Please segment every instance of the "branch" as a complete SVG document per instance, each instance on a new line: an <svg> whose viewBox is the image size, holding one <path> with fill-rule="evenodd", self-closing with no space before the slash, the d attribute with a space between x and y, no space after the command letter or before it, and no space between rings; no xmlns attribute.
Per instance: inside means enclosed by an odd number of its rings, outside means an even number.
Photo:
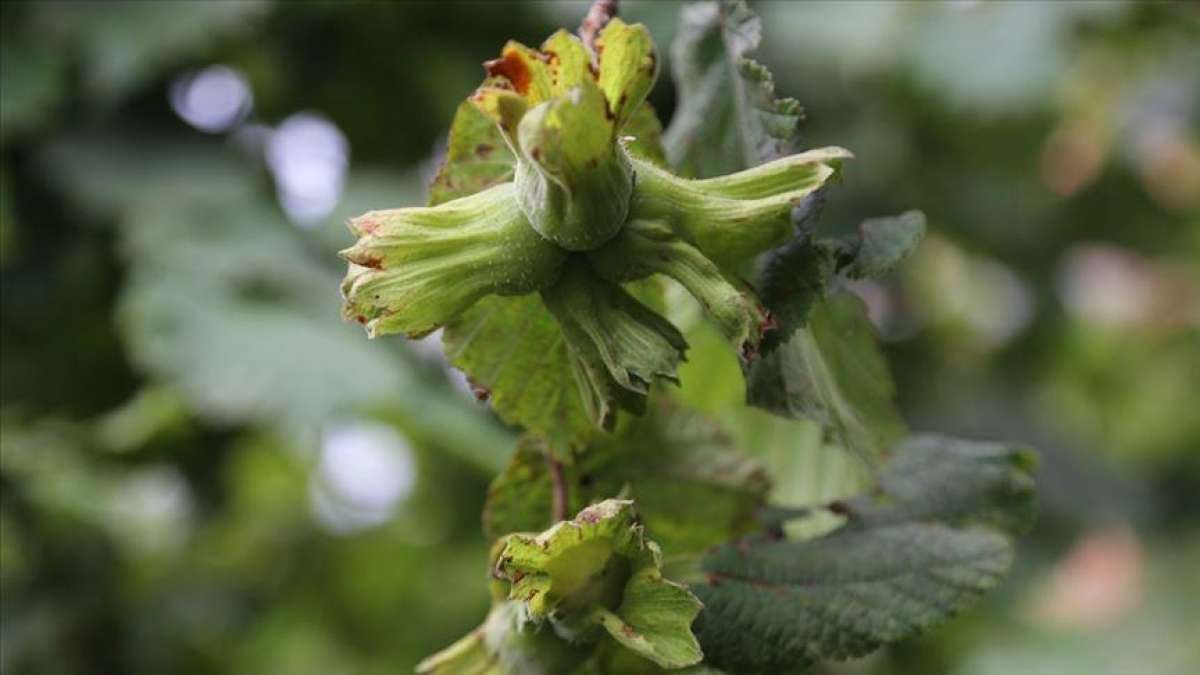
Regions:
<svg viewBox="0 0 1200 675"><path fill-rule="evenodd" d="M579 35L591 54L594 62L598 59L595 45L596 39L602 29L618 13L618 0L594 0L578 31Z"/></svg>

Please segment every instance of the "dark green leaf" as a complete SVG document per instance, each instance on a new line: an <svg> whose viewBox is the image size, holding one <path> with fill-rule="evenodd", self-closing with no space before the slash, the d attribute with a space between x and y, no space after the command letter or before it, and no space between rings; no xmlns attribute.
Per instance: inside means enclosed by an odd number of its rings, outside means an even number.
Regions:
<svg viewBox="0 0 1200 675"><path fill-rule="evenodd" d="M1033 451L998 444L963 441L936 436L919 436L905 441L881 472L875 491L824 508L847 519L844 526L828 535L807 541L750 539L720 547L702 561L707 581L692 587L707 607L694 626L709 663L741 672L778 672L801 667L820 659L857 657L943 622L999 583L1012 561L1015 537L1031 526L1034 510Z"/></svg>
<svg viewBox="0 0 1200 675"><path fill-rule="evenodd" d="M801 111L799 103L791 98L775 98L773 78L766 68L747 56L758 47L761 37L761 20L742 1L698 2L681 10L679 30L671 51L673 73L678 92L677 109L664 137L668 160L683 175L714 176L753 166L792 152Z"/></svg>
<svg viewBox="0 0 1200 675"><path fill-rule="evenodd" d="M894 405L894 385L861 300L849 293L838 293L815 305L808 314L806 325L795 330L786 341L751 365L747 374L747 398L749 403L780 415L809 418L821 424L838 444L869 460L876 458L904 433L904 425ZM787 314L796 310L780 310L791 321L799 317Z"/></svg>
<svg viewBox="0 0 1200 675"><path fill-rule="evenodd" d="M865 278L878 277L890 271L904 259L913 252L925 235L925 215L919 211L909 211L899 216L867 219L860 225L858 239L852 259L843 271L850 278Z"/></svg>

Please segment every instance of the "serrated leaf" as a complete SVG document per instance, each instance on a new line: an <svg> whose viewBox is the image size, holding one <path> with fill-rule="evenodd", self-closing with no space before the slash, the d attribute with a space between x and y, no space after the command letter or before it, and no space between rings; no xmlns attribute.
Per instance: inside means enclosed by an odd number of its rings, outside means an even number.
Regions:
<svg viewBox="0 0 1200 675"><path fill-rule="evenodd" d="M834 250L827 246L818 245L806 239L796 239L770 253L758 284L760 296L775 322L775 329L763 337L762 353L768 354L792 338L796 331L807 325L811 313L825 298L835 267L836 258Z"/></svg>
<svg viewBox="0 0 1200 675"><path fill-rule="evenodd" d="M690 627L701 605L686 587L663 578L661 556L658 546L645 538L631 501L609 499L583 509L571 521L562 521L538 535L515 534L507 537L497 563L497 571L512 583L508 599L520 602L534 625L550 620L558 634L575 641L593 641L594 626L599 626L621 645L664 668L678 668L698 663L703 656Z"/></svg>
<svg viewBox="0 0 1200 675"><path fill-rule="evenodd" d="M574 386L569 351L558 325L536 295L517 297L490 297L482 300L445 328L443 341L447 357L452 364L466 373L481 395L487 397L496 413L507 423L520 426L548 440L558 451L580 446L596 432L587 414L578 387Z"/></svg>
<svg viewBox="0 0 1200 675"><path fill-rule="evenodd" d="M432 206L475 193L497 184L512 180L516 159L497 127L492 121L469 102L463 102L457 109L451 125L446 153L437 175L430 186L428 204Z"/></svg>
<svg viewBox="0 0 1200 675"><path fill-rule="evenodd" d="M672 66L678 101L675 115L663 138L671 165L685 175L715 176L750 167L789 153L793 149L797 125L801 116L800 104L791 98L776 98L772 76L766 68L747 56L760 45L762 22L742 1L701 2L686 6L681 12L678 33L672 48Z"/></svg>
<svg viewBox="0 0 1200 675"><path fill-rule="evenodd" d="M722 432L703 416L658 402L650 415L632 420L617 434L592 446L572 464L562 467L568 507L572 512L596 501L621 494L635 499L648 535L662 545L669 558L697 552L747 532L756 526L755 516L770 486L762 467L736 450ZM552 485L543 442L527 434L518 442L518 450L508 468L492 482L484 512L484 529L492 539L514 531L538 531L552 524Z"/></svg>
<svg viewBox="0 0 1200 675"><path fill-rule="evenodd" d="M924 236L926 227L924 214L919 211L909 211L898 216L867 219L859 227L858 239L852 258L842 271L850 278L870 278L882 276L894 268L914 251Z"/></svg>
<svg viewBox="0 0 1200 675"><path fill-rule="evenodd" d="M747 402L779 415L812 419L822 425L837 443L868 461L875 460L904 433L905 427L893 402L895 387L861 300L849 293L839 292L821 301L814 291L821 286L819 279L810 272L797 268L796 277L776 279L776 283L797 290L790 295L768 288L763 294L778 301L767 303L769 309L782 318L781 343L767 345L762 358L750 365L747 374ZM799 249L795 257L810 256Z"/></svg>
<svg viewBox="0 0 1200 675"><path fill-rule="evenodd" d="M932 436L912 437L898 447L894 459L882 468L875 491L825 508L847 518L844 526L828 535L807 541L782 541L757 538L723 546L702 561L708 582L692 586L706 606L695 626L709 663L740 672L777 672L798 668L821 659L839 659L859 656L943 622L997 585L1009 567L1013 556L1014 537L1028 529L1034 516L1033 452L1025 449Z"/></svg>

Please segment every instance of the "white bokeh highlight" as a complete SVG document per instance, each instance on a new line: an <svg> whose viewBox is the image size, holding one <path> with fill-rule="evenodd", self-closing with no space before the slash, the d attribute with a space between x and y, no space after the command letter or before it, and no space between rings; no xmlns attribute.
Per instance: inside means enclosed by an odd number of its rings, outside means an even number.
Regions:
<svg viewBox="0 0 1200 675"><path fill-rule="evenodd" d="M383 524L393 517L401 503L412 493L417 481L417 468L413 451L405 438L391 426L368 421L350 421L335 424L326 429L322 439L319 459L310 487L310 502L314 515L319 523L335 533L346 534Z"/></svg>
<svg viewBox="0 0 1200 675"><path fill-rule="evenodd" d="M198 71L188 73L174 80L170 85L168 96L171 107L183 120L196 129L208 133L222 133L236 126L246 119L253 107L253 96L247 80L240 72L224 65L213 65Z"/></svg>
<svg viewBox="0 0 1200 675"><path fill-rule="evenodd" d="M323 117L312 113L297 113L287 118L269 134L265 141L264 154L266 162L275 180L279 203L292 221L299 226L309 228L318 225L333 212L342 197L349 163L349 146L345 135L335 124Z"/></svg>

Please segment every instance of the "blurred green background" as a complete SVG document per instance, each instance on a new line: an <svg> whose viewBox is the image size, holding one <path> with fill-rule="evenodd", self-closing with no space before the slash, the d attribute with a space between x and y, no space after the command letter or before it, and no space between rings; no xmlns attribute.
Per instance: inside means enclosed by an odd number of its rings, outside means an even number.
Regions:
<svg viewBox="0 0 1200 675"><path fill-rule="evenodd" d="M486 609L486 552L478 517L488 481L507 459L514 438L443 364L438 341L369 340L338 319L339 248L349 243L344 220L365 210L420 203L454 109L507 38L535 45L557 27L578 25L586 2L270 3L243 2L0 3L0 425L0 673L399 673L476 625ZM842 145L857 155L827 203L822 224L831 227L920 207L930 219L930 237L893 279L858 286L886 343L905 416L915 429L1027 441L1041 449L1042 518L1004 591L949 626L860 661L818 669L838 673L1192 674L1200 663L1200 140L1200 11L1189 3L960 1L943 3L759 2L766 32L759 58L806 108L805 146ZM674 106L669 50L679 4L625 1L621 15L648 23L668 63L651 98L665 122Z"/></svg>

